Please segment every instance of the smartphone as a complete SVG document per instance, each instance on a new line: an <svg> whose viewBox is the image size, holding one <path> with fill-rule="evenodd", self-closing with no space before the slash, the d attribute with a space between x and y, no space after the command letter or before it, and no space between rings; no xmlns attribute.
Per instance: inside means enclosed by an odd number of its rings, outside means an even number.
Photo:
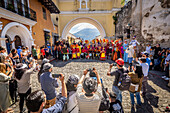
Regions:
<svg viewBox="0 0 170 113"><path fill-rule="evenodd" d="M52 74L52 75L53 78L57 78L61 77L61 74Z"/></svg>

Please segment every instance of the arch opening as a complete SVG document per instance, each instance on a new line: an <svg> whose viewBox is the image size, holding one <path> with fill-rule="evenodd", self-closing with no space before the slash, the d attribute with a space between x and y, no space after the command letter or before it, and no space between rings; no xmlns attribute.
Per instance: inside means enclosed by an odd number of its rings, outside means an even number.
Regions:
<svg viewBox="0 0 170 113"><path fill-rule="evenodd" d="M80 17L76 18L67 23L67 24L63 30L61 38L63 39L67 39L67 34L69 34L69 32L71 29L72 28L76 25L80 23L87 23L92 25L96 27L100 34L101 38L107 37L106 36L106 34L104 29L102 25L96 20L92 18L88 17Z"/></svg>

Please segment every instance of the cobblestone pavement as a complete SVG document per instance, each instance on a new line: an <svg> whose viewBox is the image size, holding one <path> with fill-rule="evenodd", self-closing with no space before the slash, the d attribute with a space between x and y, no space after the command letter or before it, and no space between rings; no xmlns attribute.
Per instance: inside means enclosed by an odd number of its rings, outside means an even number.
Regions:
<svg viewBox="0 0 170 113"><path fill-rule="evenodd" d="M125 113L156 113L165 112L165 110L166 106L170 105L170 88L169 90L166 86L167 83L159 77L162 73L155 71L151 71L151 74L149 75L148 86L148 92L149 92L146 96L146 98L142 98L141 96L142 102L142 107L139 107L131 108L131 105L129 93L128 91L125 91L121 94L123 94L123 102L122 102ZM106 87L111 91L114 78L114 76L112 77L107 76L106 74L109 67L109 64L113 62L111 61L107 61L87 60L83 60L77 59L79 60L70 60L66 62L57 61L59 62L52 61L53 66L54 64L53 73L63 73L65 76L65 80L67 80L68 76L72 74L76 74L80 76L82 75L84 69L87 69L95 67L97 70L101 78L103 79L104 85ZM37 77L37 73L36 73L31 76L31 83L32 91L34 91L38 89L41 89L40 85L38 82ZM17 104L13 106L15 113L18 113L18 103L15 103ZM60 88L58 88L57 90L59 93Z"/></svg>

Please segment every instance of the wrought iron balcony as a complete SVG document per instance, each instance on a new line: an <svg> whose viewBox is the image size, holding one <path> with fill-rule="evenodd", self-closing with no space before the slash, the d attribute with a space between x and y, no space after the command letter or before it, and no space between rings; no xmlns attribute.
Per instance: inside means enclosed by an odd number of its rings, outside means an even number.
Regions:
<svg viewBox="0 0 170 113"><path fill-rule="evenodd" d="M0 7L1 7L8 10L18 14L25 17L30 19L34 21L37 21L36 16L36 12L27 6L26 6L23 4L17 1L17 2L12 3L8 1L7 2L4 0L0 0Z"/></svg>

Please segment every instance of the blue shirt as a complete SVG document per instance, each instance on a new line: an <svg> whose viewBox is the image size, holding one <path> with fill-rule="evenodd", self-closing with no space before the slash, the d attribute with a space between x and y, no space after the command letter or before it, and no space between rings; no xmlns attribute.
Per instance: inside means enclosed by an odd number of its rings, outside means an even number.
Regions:
<svg viewBox="0 0 170 113"><path fill-rule="evenodd" d="M21 55L22 49L17 49L17 52L19 56L20 59L21 57Z"/></svg>
<svg viewBox="0 0 170 113"><path fill-rule="evenodd" d="M151 61L150 58L146 58L146 63L150 66Z"/></svg>
<svg viewBox="0 0 170 113"><path fill-rule="evenodd" d="M126 50L128 48L128 44L123 43L125 44L123 44L123 49Z"/></svg>
<svg viewBox="0 0 170 113"><path fill-rule="evenodd" d="M57 88L59 86L56 78L53 78L51 72L45 72L41 74L40 77L40 81L42 90L45 92L47 100L50 100L56 97L57 93L55 88Z"/></svg>
<svg viewBox="0 0 170 113"><path fill-rule="evenodd" d="M42 113L61 113L65 104L65 103L67 99L66 97L60 97L58 101L55 102L57 103L53 106L47 109L43 109Z"/></svg>

